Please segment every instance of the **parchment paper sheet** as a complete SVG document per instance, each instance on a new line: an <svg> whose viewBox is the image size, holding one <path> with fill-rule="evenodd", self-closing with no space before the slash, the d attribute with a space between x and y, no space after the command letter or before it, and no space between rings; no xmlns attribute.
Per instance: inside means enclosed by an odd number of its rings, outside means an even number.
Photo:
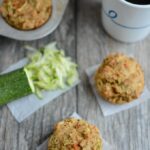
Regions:
<svg viewBox="0 0 150 150"><path fill-rule="evenodd" d="M62 90L63 89L52 91L45 91L42 93L43 97L43 99L39 99L33 94L30 95L19 99L8 104L7 105L12 114L19 123L23 121L32 114L37 111L37 110L56 98L57 97L61 95L77 85L80 81L79 80L71 87L66 87L66 88ZM21 60L15 64L11 66L2 73L2 74L8 72L9 72L22 67L26 64L28 60L26 58Z"/></svg>
<svg viewBox="0 0 150 150"><path fill-rule="evenodd" d="M88 77L94 93L96 97L96 99L101 109L104 116L107 116L115 114L133 107L138 105L142 103L146 100L150 99L150 93L147 88L146 85L143 92L140 97L136 100L135 100L132 102L125 104L119 105L115 105L110 103L106 101L97 93L94 83L94 75L96 71L97 70L99 65L94 65L96 66L91 67L86 70L86 73Z"/></svg>

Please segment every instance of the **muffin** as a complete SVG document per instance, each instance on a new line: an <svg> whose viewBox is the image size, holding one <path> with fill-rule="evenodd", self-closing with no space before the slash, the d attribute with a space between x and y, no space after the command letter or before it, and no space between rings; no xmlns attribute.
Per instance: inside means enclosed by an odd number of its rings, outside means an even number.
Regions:
<svg viewBox="0 0 150 150"><path fill-rule="evenodd" d="M112 54L107 57L104 59L102 64L98 69L95 75L95 83L98 93L106 100L111 103L116 104L121 104L128 103L132 101L140 96L144 88L144 75L141 67L135 59L128 57L122 54L116 53L117 54Z"/></svg>
<svg viewBox="0 0 150 150"><path fill-rule="evenodd" d="M65 120L60 122L56 125L53 133L49 139L48 146L48 150L102 150L102 140L100 137L99 131L98 128L93 125L90 124L83 120L82 120L71 118Z"/></svg>
<svg viewBox="0 0 150 150"><path fill-rule="evenodd" d="M1 13L5 20L12 26L18 29L25 30L29 30L37 28L41 26L48 21L49 17L51 16L52 8L52 4L51 0L4 0L0 8Z"/></svg>

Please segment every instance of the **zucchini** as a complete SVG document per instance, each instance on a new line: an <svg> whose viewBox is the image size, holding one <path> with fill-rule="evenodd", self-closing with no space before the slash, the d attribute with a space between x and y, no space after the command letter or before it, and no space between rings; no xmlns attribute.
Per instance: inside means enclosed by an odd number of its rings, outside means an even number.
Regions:
<svg viewBox="0 0 150 150"><path fill-rule="evenodd" d="M16 70L9 73L8 73L1 75L0 76L0 105L3 105L17 99L28 95L32 93L32 91L29 84L26 74L24 70L24 68L23 68Z"/></svg>
<svg viewBox="0 0 150 150"><path fill-rule="evenodd" d="M44 90L49 90L64 89L68 86L70 86L77 81L78 77L77 69L77 65L71 61L70 57L65 57L64 51L56 49L56 43L51 43L45 47L35 52L31 55L30 54L28 60L29 62L24 67L6 74L0 75L0 105L3 105L8 103L12 101L31 94L33 93L36 94L39 98L43 98L41 92ZM30 49L32 49L33 50L34 49L30 47Z"/></svg>

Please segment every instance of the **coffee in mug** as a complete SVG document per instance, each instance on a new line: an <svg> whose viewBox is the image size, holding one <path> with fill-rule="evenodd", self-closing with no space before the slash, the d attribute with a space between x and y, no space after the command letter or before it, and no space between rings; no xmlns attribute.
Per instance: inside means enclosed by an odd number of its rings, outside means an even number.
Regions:
<svg viewBox="0 0 150 150"><path fill-rule="evenodd" d="M126 1L134 4L143 5L149 5L150 4L150 0L124 0Z"/></svg>

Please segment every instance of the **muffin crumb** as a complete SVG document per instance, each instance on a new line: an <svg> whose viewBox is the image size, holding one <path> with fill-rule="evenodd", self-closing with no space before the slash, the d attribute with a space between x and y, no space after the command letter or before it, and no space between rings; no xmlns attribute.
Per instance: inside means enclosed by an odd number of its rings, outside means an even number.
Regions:
<svg viewBox="0 0 150 150"><path fill-rule="evenodd" d="M132 101L140 96L144 88L144 75L141 67L136 60L130 57L125 56L124 54L116 53L115 54L111 54L104 59L102 64L98 69L95 75L95 83L98 93L106 100L111 103L115 104L119 104L128 103Z"/></svg>

